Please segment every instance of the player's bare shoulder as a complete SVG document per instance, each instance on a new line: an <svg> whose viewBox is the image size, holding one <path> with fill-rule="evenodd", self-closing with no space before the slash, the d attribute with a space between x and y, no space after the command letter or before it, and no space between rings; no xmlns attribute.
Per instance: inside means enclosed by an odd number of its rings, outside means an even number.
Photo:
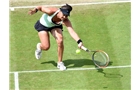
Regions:
<svg viewBox="0 0 140 90"><path fill-rule="evenodd" d="M54 14L54 13L59 9L54 7L50 7L46 9L49 9L47 10L47 14L50 15Z"/></svg>

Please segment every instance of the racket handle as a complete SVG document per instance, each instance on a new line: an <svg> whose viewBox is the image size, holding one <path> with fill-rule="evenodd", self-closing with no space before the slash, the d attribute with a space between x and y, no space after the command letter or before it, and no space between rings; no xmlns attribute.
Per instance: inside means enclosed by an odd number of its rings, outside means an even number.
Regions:
<svg viewBox="0 0 140 90"><path fill-rule="evenodd" d="M82 46L81 45L81 49L83 49L83 50L88 52L89 51L86 47Z"/></svg>

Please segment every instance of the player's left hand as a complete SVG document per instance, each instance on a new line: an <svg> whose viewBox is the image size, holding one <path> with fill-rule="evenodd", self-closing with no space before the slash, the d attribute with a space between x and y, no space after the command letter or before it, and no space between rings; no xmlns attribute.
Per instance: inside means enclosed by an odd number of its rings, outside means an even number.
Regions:
<svg viewBox="0 0 140 90"><path fill-rule="evenodd" d="M36 11L34 8L33 10L31 10L27 13L30 15L32 15L37 12Z"/></svg>

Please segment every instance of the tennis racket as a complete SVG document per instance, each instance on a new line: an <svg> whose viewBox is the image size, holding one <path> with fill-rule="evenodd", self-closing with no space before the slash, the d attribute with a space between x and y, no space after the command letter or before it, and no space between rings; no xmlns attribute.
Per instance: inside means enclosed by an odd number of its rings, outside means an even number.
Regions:
<svg viewBox="0 0 140 90"><path fill-rule="evenodd" d="M92 59L95 65L99 68L104 68L108 66L109 62L109 57L107 53L105 51L101 50L97 50L93 51L86 48L86 47L83 46L80 48L87 52L92 52Z"/></svg>

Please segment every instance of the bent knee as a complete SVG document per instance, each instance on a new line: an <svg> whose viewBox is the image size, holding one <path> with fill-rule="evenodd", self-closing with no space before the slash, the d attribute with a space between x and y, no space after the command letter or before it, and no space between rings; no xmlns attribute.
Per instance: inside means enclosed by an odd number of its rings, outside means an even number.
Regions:
<svg viewBox="0 0 140 90"><path fill-rule="evenodd" d="M59 47L63 46L63 40L61 39L59 40L57 40L57 44Z"/></svg>
<svg viewBox="0 0 140 90"><path fill-rule="evenodd" d="M41 45L41 49L44 50L48 50L50 47L50 45Z"/></svg>

